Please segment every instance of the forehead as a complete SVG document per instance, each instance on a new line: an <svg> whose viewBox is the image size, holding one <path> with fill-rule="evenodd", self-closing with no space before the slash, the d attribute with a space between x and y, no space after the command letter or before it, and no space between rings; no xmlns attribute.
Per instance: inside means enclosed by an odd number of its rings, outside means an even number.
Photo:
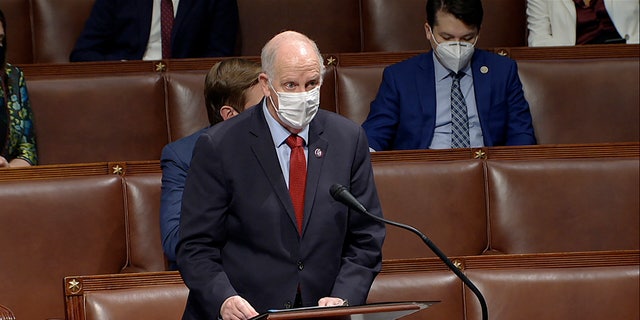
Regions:
<svg viewBox="0 0 640 320"><path fill-rule="evenodd" d="M289 45L281 48L276 58L275 64L276 78L281 79L303 77L315 77L320 75L320 62L318 61L318 57L315 51L307 45L297 45L289 46Z"/></svg>
<svg viewBox="0 0 640 320"><path fill-rule="evenodd" d="M436 14L436 23L434 26L434 32L442 33L446 33L450 35L457 36L462 36L478 32L477 27L468 26L462 21L455 17L453 14L439 10Z"/></svg>

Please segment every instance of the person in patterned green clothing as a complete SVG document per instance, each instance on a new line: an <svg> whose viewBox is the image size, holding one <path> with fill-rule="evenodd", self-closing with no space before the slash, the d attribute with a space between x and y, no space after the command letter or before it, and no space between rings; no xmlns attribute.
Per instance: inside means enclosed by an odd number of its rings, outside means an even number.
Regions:
<svg viewBox="0 0 640 320"><path fill-rule="evenodd" d="M7 44L5 32L6 30L6 21L3 13L0 9L0 168L29 166L37 164L36 139L33 124L33 118L28 96L27 89L23 73L19 68L6 63L6 56Z"/></svg>

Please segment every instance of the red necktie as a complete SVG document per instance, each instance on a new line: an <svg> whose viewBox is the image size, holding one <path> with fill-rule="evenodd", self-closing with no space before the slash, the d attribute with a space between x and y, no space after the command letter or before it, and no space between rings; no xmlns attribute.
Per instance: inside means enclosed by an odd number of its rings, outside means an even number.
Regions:
<svg viewBox="0 0 640 320"><path fill-rule="evenodd" d="M302 233L304 210L304 202L306 183L306 162L303 145L304 141L302 138L296 135L291 135L286 139L286 143L291 149L289 172L289 190L296 216L297 224L299 233Z"/></svg>
<svg viewBox="0 0 640 320"><path fill-rule="evenodd" d="M162 51L162 58L165 59L171 58L171 36L174 18L173 5L172 0L161 0L161 29Z"/></svg>

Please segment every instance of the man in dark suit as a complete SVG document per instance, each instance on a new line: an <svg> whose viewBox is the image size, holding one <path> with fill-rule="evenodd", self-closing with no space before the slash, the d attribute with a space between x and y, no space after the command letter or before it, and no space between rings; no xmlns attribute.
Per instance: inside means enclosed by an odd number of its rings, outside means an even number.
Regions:
<svg viewBox="0 0 640 320"><path fill-rule="evenodd" d="M375 215L382 216L373 176L366 136L361 127L336 114L319 109L319 89L324 71L323 60L314 42L298 32L288 31L275 36L263 47L260 81L265 97L262 102L233 118L218 124L203 133L196 144L184 192L178 249L178 263L181 274L190 291L183 319L246 319L268 310L320 305L364 304L371 285L381 266L381 248L385 233L384 225L351 210L331 197L329 190L334 183L346 185L358 200Z"/></svg>
<svg viewBox="0 0 640 320"><path fill-rule="evenodd" d="M162 58L160 0L96 0L85 26L70 56L70 62L87 61L140 60L157 60ZM238 10L236 0L173 0L175 17L171 31L170 58L189 58L230 56L234 54L238 24Z"/></svg>
<svg viewBox="0 0 640 320"><path fill-rule="evenodd" d="M434 50L390 66L384 70L382 82L375 100L371 104L370 112L363 125L368 137L371 148L377 151L407 149L434 149L507 145L527 145L536 143L529 107L525 99L515 62L508 58L474 48L479 33L483 15L481 0L428 0L426 6L427 20L425 27L426 36ZM460 89L455 95L453 89Z"/></svg>

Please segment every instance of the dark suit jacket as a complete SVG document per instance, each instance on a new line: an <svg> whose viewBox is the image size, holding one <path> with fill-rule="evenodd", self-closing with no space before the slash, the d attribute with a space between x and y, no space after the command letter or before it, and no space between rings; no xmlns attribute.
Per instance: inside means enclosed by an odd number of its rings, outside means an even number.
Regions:
<svg viewBox="0 0 640 320"><path fill-rule="evenodd" d="M176 249L179 238L179 224L181 211L182 197L186 179L192 157L193 150L199 135L207 129L204 128L188 136L168 144L163 148L161 156L162 180L161 205L160 208L160 224L163 249L168 260L170 269L176 269Z"/></svg>
<svg viewBox="0 0 640 320"><path fill-rule="evenodd" d="M363 126L367 134L370 145L374 150L428 149L433 138L436 120L436 99L433 51L412 58L385 68L381 85L375 99L371 104L370 112ZM515 61L483 50L475 50L471 63L476 101L485 146L512 145L528 145L536 143L529 106L525 99ZM487 72L481 72L481 68Z"/></svg>
<svg viewBox="0 0 640 320"><path fill-rule="evenodd" d="M329 190L334 183L344 184L374 214L382 216L374 181L366 137L361 127L334 113L320 110L310 125L308 143L308 168L303 233L299 237L293 207L261 103L237 116L210 128L201 135L196 145L184 192L178 249L178 265L183 278L190 290L183 319L216 319L223 301L230 296L238 294L248 300L258 312L291 307L299 284L304 307L316 305L319 298L333 296L346 299L353 304L364 304L374 278L381 268L381 248L385 233L384 225L351 210L331 197Z"/></svg>
<svg viewBox="0 0 640 320"><path fill-rule="evenodd" d="M153 0L96 0L94 6L82 32L70 56L70 61L141 60L148 44L151 23ZM230 56L234 53L238 24L238 10L236 0L180 0L172 32L172 58L188 58Z"/></svg>

